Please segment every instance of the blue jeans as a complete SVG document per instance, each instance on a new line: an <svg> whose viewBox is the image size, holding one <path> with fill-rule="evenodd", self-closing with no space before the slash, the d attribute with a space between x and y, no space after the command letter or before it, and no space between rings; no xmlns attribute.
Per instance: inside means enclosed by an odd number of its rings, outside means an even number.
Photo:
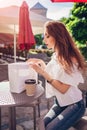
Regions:
<svg viewBox="0 0 87 130"><path fill-rule="evenodd" d="M48 130L66 130L75 124L84 114L85 110L84 101L82 100L78 102L71 105L66 106L64 107L60 107L57 101L56 99L56 101L52 107L44 118L45 129Z"/></svg>

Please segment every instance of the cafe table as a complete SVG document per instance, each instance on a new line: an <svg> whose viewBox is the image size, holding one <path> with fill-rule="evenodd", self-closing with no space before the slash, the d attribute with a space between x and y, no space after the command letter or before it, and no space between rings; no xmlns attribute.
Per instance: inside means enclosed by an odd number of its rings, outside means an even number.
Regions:
<svg viewBox="0 0 87 130"><path fill-rule="evenodd" d="M32 107L33 105L38 105L36 103L34 104L35 100L36 101L38 102L41 97L44 93L44 89L39 83L36 88L36 92L34 96L28 96L26 95L26 91L24 91L20 93L12 93L10 90L9 81L3 81L5 82L0 82L0 130L1 128L1 110L4 106L6 108L7 106L8 110L9 124L9 130L16 130L16 107ZM35 108L36 106L34 108L33 115L34 113L34 130L36 130L36 112Z"/></svg>

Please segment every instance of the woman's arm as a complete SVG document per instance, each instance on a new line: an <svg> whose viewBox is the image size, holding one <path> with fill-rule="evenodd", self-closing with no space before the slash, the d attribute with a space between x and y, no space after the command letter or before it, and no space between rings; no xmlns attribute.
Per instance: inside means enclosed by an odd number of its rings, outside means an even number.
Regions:
<svg viewBox="0 0 87 130"><path fill-rule="evenodd" d="M31 65L34 70L35 68L35 71L43 76L50 84L60 92L63 94L67 92L66 91L70 88L70 85L66 84L63 83L57 80L53 79L53 77L46 72L46 71L41 68L42 67L36 64L33 64Z"/></svg>
<svg viewBox="0 0 87 130"><path fill-rule="evenodd" d="M53 77L49 75L46 71L43 71L42 74L43 76L48 82L49 83L60 92L63 94L67 92L66 91L70 88L70 85L63 83L55 79L53 79Z"/></svg>

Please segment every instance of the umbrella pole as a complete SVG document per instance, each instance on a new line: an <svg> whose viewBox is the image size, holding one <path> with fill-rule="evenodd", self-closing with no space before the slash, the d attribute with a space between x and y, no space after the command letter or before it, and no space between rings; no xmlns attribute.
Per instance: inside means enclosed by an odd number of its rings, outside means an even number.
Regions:
<svg viewBox="0 0 87 130"><path fill-rule="evenodd" d="M16 34L15 27L15 23L14 25L14 62L16 62Z"/></svg>
<svg viewBox="0 0 87 130"><path fill-rule="evenodd" d="M28 50L25 49L25 60L29 59L28 58Z"/></svg>

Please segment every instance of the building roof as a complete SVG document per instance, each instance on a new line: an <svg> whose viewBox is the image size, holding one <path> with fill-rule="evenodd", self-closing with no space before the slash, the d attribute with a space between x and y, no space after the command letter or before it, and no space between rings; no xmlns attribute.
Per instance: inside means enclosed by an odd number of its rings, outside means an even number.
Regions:
<svg viewBox="0 0 87 130"><path fill-rule="evenodd" d="M47 10L47 8L46 8L38 2L30 9L42 9Z"/></svg>

